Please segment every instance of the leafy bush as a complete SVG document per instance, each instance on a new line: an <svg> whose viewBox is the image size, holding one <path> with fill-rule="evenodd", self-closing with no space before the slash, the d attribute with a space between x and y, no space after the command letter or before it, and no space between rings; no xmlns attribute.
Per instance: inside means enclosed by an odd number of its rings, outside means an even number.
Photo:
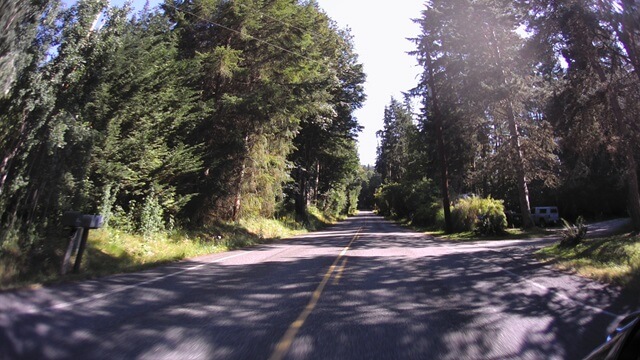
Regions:
<svg viewBox="0 0 640 360"><path fill-rule="evenodd" d="M337 189L333 188L327 192L322 205L323 212L328 215L336 218L343 214L346 214L345 208L346 210L348 203L348 201L345 189Z"/></svg>
<svg viewBox="0 0 640 360"><path fill-rule="evenodd" d="M441 203L435 201L430 203L421 205L417 208L413 215L412 220L412 224L420 226L431 225L439 226L444 223L444 216L443 209Z"/></svg>
<svg viewBox="0 0 640 360"><path fill-rule="evenodd" d="M430 179L421 179L421 180L403 183L392 183L386 184L378 188L375 194L376 207L379 214L386 216L411 220L414 225L432 225L437 223L438 213L441 208L437 199L437 188Z"/></svg>
<svg viewBox="0 0 640 360"><path fill-rule="evenodd" d="M398 183L389 183L378 188L375 194L376 204L378 212L381 215L394 217L398 216L407 215L406 206L404 202L404 196L402 186Z"/></svg>
<svg viewBox="0 0 640 360"><path fill-rule="evenodd" d="M140 232L147 238L154 234L164 230L163 209L156 195L152 192L145 200L140 213Z"/></svg>
<svg viewBox="0 0 640 360"><path fill-rule="evenodd" d="M503 201L490 198L483 198L472 196L471 197L460 199L454 205L451 213L455 232L473 231L480 235L503 234L507 225L506 216L504 212L504 208Z"/></svg>
<svg viewBox="0 0 640 360"><path fill-rule="evenodd" d="M563 229L561 232L561 240L560 242L561 246L573 247L579 244L584 238L587 232L588 228L583 218L580 216L576 219L576 223L572 225L566 219L561 219L563 225Z"/></svg>

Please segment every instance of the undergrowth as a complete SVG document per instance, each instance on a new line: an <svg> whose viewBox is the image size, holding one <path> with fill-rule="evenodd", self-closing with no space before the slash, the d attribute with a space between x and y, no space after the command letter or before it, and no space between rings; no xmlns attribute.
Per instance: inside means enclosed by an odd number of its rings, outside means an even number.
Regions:
<svg viewBox="0 0 640 360"><path fill-rule="evenodd" d="M135 234L113 228L109 228L90 231L86 249L82 261L80 274L59 275L60 261L53 261L46 265L29 271L18 272L10 261L0 261L0 275L8 275L10 270L18 276L4 276L0 286L1 290L52 283L61 281L91 278L110 274L135 271L163 264L197 256L222 252L272 241L293 236L322 228L338 220L323 215L317 209L310 209L309 223L305 225L299 223L292 217L284 217L280 219L269 219L261 218L245 219L237 223L219 223L195 230L177 230L140 234ZM59 245L55 255L61 259L68 239L55 239Z"/></svg>

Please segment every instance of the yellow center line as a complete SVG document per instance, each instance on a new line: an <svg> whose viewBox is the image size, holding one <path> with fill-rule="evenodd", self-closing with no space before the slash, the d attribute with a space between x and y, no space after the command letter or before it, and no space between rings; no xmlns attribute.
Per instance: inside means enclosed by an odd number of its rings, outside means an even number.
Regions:
<svg viewBox="0 0 640 360"><path fill-rule="evenodd" d="M339 268L333 281L333 285L337 285L341 279L343 273L346 266L347 260L348 262L348 257L345 257L342 262L342 263Z"/></svg>
<svg viewBox="0 0 640 360"><path fill-rule="evenodd" d="M316 306L323 292L325 287L332 275L341 259L347 252L354 241L358 238L362 228L361 226L358 230L347 246L345 247L334 261L325 274L322 280L313 293L309 302L298 317L289 327L286 332L277 345L269 360L282 360L288 352L298 332L305 322Z"/></svg>

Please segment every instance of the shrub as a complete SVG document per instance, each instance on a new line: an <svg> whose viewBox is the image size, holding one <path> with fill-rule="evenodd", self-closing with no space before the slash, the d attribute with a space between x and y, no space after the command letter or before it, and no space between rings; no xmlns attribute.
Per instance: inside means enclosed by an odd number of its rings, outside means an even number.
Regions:
<svg viewBox="0 0 640 360"><path fill-rule="evenodd" d="M164 230L163 210L156 195L152 192L145 200L141 210L140 219L140 232L147 238L154 234Z"/></svg>
<svg viewBox="0 0 640 360"><path fill-rule="evenodd" d="M376 206L380 215L387 216L394 216L405 213L404 198L401 185L397 183L390 183L382 186L377 189L375 194Z"/></svg>
<svg viewBox="0 0 640 360"><path fill-rule="evenodd" d="M433 203L420 205L414 213L412 219L412 224L420 226L431 225L439 225L440 223L444 224L444 221L439 221L440 215L442 212L442 218L444 217L442 205L439 202L435 201Z"/></svg>
<svg viewBox="0 0 640 360"><path fill-rule="evenodd" d="M584 238L586 234L588 229L586 224L583 218L580 216L576 219L576 223L572 225L566 219L560 219L563 224L563 229L561 232L561 237L560 246L573 247L579 244Z"/></svg>
<svg viewBox="0 0 640 360"><path fill-rule="evenodd" d="M504 208L503 201L490 198L483 198L472 196L471 197L460 199L454 205L451 213L455 232L473 231L480 235L503 234L507 225L506 216L504 212Z"/></svg>
<svg viewBox="0 0 640 360"><path fill-rule="evenodd" d="M378 188L375 195L376 208L381 215L410 220L414 225L432 225L437 222L438 213L440 206L437 200L437 188L430 179L425 179L427 178L403 183L391 183L385 184Z"/></svg>
<svg viewBox="0 0 640 360"><path fill-rule="evenodd" d="M345 208L347 204L347 197L345 193L344 189L339 189L333 188L326 193L322 206L323 212L331 216L336 218L340 216Z"/></svg>

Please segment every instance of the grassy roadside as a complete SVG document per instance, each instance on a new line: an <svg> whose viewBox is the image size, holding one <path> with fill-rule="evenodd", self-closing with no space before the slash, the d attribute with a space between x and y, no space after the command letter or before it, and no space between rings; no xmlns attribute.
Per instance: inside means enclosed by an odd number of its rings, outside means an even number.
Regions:
<svg viewBox="0 0 640 360"><path fill-rule="evenodd" d="M597 281L616 284L634 292L640 293L640 235L628 232L620 235L588 239L583 240L580 244L574 247L559 246L559 243L538 250L534 255L541 261L545 261L562 270L572 272ZM472 232L445 234L443 230L413 226L407 221L398 221L403 225L438 239L463 242L480 241L523 240L545 237L560 234L557 228L534 228L529 230L515 229L508 229L506 234L499 236L490 236L482 237Z"/></svg>
<svg viewBox="0 0 640 360"><path fill-rule="evenodd" d="M480 236L472 231L463 232L448 234L443 230L444 224L427 226L420 226L412 223L411 219L385 216L385 218L407 228L442 240L459 241L463 242L468 241L490 241L513 240L532 239L550 236L558 234L558 228L543 228L535 227L531 229L525 230L518 228L509 228L505 229L505 233L501 235Z"/></svg>
<svg viewBox="0 0 640 360"><path fill-rule="evenodd" d="M546 247L535 253L540 260L551 262L556 267L573 272L589 278L604 282L616 284L633 290L640 291L640 236L628 233L620 235L600 238L586 239L574 247L567 247L557 244Z"/></svg>
<svg viewBox="0 0 640 360"><path fill-rule="evenodd" d="M320 229L336 222L339 219L328 218L315 209L310 209L309 223L305 226L296 222L293 218L269 219L260 218L243 220L238 223L219 223L203 229L189 231L179 230L146 236L128 233L111 228L90 231L86 249L79 274L59 275L59 263L44 265L35 273L26 274L12 281L0 284L0 291L19 288L36 288L42 285L67 281L93 278L111 274L132 272L202 255L218 253L254 245L266 243ZM60 260L65 249L57 249Z"/></svg>
<svg viewBox="0 0 640 360"><path fill-rule="evenodd" d="M524 230L516 228L512 228L506 229L506 233L502 235L479 236L473 232L465 232L450 234L445 234L445 232L441 230L435 231L425 231L426 234L431 235L440 239L456 241L491 241L512 240L531 239L549 236L556 234L553 230L542 228L536 228L538 227L528 230Z"/></svg>

